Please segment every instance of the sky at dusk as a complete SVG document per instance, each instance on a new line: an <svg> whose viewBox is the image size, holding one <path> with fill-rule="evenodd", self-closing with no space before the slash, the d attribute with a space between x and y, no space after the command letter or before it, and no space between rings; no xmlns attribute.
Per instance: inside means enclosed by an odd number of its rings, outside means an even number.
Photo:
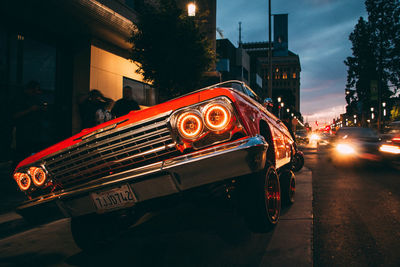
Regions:
<svg viewBox="0 0 400 267"><path fill-rule="evenodd" d="M288 13L289 50L299 55L301 67L300 108L305 120L310 122L331 122L332 119L345 111L344 89L346 84L347 68L343 62L351 53L351 43L348 38L360 16L366 17L364 0L292 0L284 1L272 0L272 14ZM217 27L223 31L224 37L229 39L236 47L238 43L238 22L242 21L242 42L268 41L268 0L217 0ZM217 39L221 37L217 35Z"/></svg>

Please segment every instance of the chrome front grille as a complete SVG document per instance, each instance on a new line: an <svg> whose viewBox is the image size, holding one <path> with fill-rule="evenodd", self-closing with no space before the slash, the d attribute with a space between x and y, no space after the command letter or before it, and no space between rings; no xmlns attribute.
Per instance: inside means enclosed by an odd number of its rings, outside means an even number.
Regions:
<svg viewBox="0 0 400 267"><path fill-rule="evenodd" d="M98 179L108 175L139 167L170 158L179 154L172 139L166 121L170 115L164 115L159 117L143 122L91 136L72 147L52 155L45 159L45 164L48 171L57 185L62 188L68 188Z"/></svg>

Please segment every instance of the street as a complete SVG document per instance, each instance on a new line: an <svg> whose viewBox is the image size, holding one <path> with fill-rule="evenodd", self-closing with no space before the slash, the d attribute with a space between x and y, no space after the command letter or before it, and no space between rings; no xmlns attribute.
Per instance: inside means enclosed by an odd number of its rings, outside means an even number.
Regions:
<svg viewBox="0 0 400 267"><path fill-rule="evenodd" d="M314 266L400 266L400 179L399 170L386 166L369 164L355 168L342 168L338 166L333 166L327 159L327 148L321 147L318 151L314 149L306 150L306 166L313 171L313 190L314 200L313 204L314 220Z"/></svg>
<svg viewBox="0 0 400 267"><path fill-rule="evenodd" d="M378 165L364 166L343 169L338 166L333 166L327 159L326 147L319 148L304 148L306 167L297 174L297 197L294 206L283 209L281 221L274 231L264 234L252 234L230 203L220 201L207 201L203 203L186 203L174 208L159 213L143 224L130 229L114 239L110 244L94 252L82 252L74 243L69 228L69 219L63 219L9 236L0 240L0 257L6 266L32 265L37 266L87 266L120 265L130 263L136 266L291 266L398 266L400 262L400 186L398 170ZM312 192L307 193L307 175L312 176ZM313 205L313 216L311 212L311 201ZM312 227L311 220L315 221Z"/></svg>

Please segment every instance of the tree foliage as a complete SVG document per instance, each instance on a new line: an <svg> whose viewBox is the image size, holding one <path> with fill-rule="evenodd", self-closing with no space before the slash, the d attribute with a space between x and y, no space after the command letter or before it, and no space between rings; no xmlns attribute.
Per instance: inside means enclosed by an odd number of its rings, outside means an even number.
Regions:
<svg viewBox="0 0 400 267"><path fill-rule="evenodd" d="M188 17L182 10L178 8L175 0L161 0L159 4L155 5L144 5L137 27L130 40L133 44L131 59L138 63L138 68L137 72L143 75L145 80L153 83L153 86L159 90L160 97L165 100L196 89L203 72L208 70L212 63L214 58L210 43L200 29L199 26L201 18Z"/></svg>
<svg viewBox="0 0 400 267"><path fill-rule="evenodd" d="M365 4L368 16L368 21L361 17L349 37L352 44L352 56L347 58L344 63L348 68L347 83L346 88L355 90L356 94L351 102L357 102L362 104L364 111L376 102L371 91L375 84L379 87L381 96L383 100L387 99L400 88L400 0L366 0ZM349 103L350 106L355 106L357 103Z"/></svg>

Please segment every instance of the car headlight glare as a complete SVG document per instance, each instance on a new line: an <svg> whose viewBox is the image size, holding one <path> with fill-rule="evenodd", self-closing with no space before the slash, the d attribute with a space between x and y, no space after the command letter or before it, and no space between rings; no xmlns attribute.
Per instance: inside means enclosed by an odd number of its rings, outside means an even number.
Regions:
<svg viewBox="0 0 400 267"><path fill-rule="evenodd" d="M223 105L217 104L212 104L205 108L204 116L205 122L208 128L212 130L217 131L224 129L229 123L231 118L231 114L229 110L225 107Z"/></svg>
<svg viewBox="0 0 400 267"><path fill-rule="evenodd" d="M201 117L197 113L191 112L187 112L180 115L177 120L177 127L179 132L182 137L189 139L194 139L198 137L202 131L203 127L203 123Z"/></svg>
<svg viewBox="0 0 400 267"><path fill-rule="evenodd" d="M336 147L336 149L339 153L347 155L352 154L356 153L355 152L355 150L351 145L345 144L338 144Z"/></svg>
<svg viewBox="0 0 400 267"><path fill-rule="evenodd" d="M385 145L381 145L379 149L381 152L385 152L393 154L400 154L400 147L398 146L393 145L389 145L383 144Z"/></svg>
<svg viewBox="0 0 400 267"><path fill-rule="evenodd" d="M19 187L22 191L25 191L29 189L31 185L31 179L28 174L24 173L15 173L14 175L14 179L15 179Z"/></svg>
<svg viewBox="0 0 400 267"><path fill-rule="evenodd" d="M41 168L36 167L32 167L28 169L31 176L33 183L37 186L41 186L45 183L46 179L46 175L45 171Z"/></svg>

